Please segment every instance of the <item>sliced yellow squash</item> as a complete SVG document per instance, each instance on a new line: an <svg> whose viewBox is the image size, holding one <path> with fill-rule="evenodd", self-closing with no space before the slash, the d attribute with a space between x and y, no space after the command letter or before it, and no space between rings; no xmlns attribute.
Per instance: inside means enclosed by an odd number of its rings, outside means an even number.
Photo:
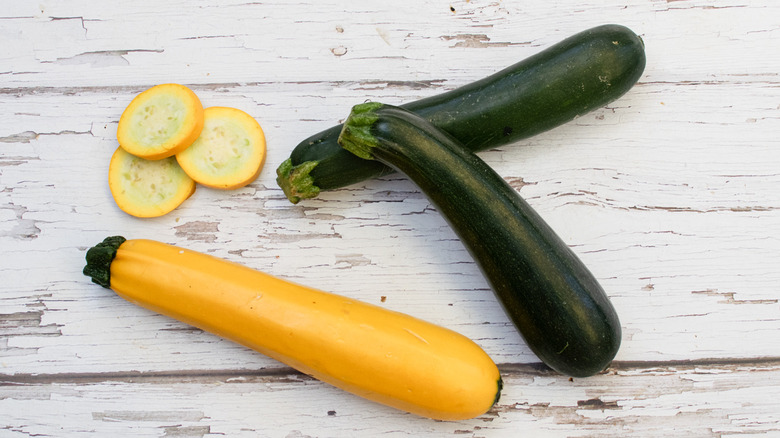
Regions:
<svg viewBox="0 0 780 438"><path fill-rule="evenodd" d="M108 176L110 190L119 208L131 215L138 217L158 217L170 212L176 208L194 193L196 184L180 167L174 157L170 157L159 160L149 160L130 154L120 146L114 153L110 161Z"/></svg>
<svg viewBox="0 0 780 438"><path fill-rule="evenodd" d="M178 153L176 157L183 170L196 182L209 187L226 190L243 187L256 179L264 164L266 153L266 145L264 133L258 122L248 114L236 108L222 107L209 107L204 110L204 127L200 135L190 147Z"/></svg>
<svg viewBox="0 0 780 438"><path fill-rule="evenodd" d="M161 84L144 91L134 98L120 117L117 130L117 136L120 146L133 155L144 158L154 160L172 156L190 146L200 135L204 121L204 110L199 99L193 91L183 85L175 84Z"/></svg>

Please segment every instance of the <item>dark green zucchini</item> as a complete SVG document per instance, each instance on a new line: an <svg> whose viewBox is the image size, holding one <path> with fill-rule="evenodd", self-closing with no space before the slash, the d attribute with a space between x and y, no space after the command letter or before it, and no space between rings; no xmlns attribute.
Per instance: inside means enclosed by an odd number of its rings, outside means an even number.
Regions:
<svg viewBox="0 0 780 438"><path fill-rule="evenodd" d="M586 377L602 371L613 359L621 343L621 329L617 314L601 286L576 255L502 177L477 156L449 135L422 118L402 108L374 103L355 105L338 140L344 148L361 158L377 160L407 175L428 197L446 219L471 253L509 316L532 350L548 366L569 376Z"/></svg>
<svg viewBox="0 0 780 438"><path fill-rule="evenodd" d="M646 66L643 41L628 28L617 25L603 25L577 34L493 75L451 91L401 106L428 120L457 139L469 149L476 152L518 141L560 125L619 98L636 83ZM340 148L336 140L343 126L339 125L314 135L297 145L286 160L277 169L277 182L291 202L296 203L301 199L316 197L320 191L343 187L366 179L391 173L392 169L378 162L360 160Z"/></svg>

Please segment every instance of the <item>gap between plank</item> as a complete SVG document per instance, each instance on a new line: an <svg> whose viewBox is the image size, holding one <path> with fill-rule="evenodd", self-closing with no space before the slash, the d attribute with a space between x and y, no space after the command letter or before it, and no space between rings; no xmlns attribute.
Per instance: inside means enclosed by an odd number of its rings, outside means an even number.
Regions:
<svg viewBox="0 0 780 438"><path fill-rule="evenodd" d="M200 383L220 381L228 383L252 383L294 381L312 381L316 379L288 367L253 370L190 370L155 372L126 371L116 372L25 374L0 375L0 386L62 384L98 383L108 381L120 383ZM708 371L731 371L741 368L780 368L780 357L764 357L760 358L707 359L666 361L615 361L602 374L615 374L645 370L654 372L695 370ZM541 376L566 378L567 377L550 369L541 363L507 364L498 364L502 376Z"/></svg>

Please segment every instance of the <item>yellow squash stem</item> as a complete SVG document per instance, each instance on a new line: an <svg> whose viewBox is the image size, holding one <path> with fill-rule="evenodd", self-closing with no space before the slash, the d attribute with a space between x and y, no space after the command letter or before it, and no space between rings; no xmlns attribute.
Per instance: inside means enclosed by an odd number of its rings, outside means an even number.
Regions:
<svg viewBox="0 0 780 438"><path fill-rule="evenodd" d="M498 399L501 388L501 377L495 364L475 342L453 331L410 316L344 297L288 282L253 269L204 254L149 240L126 240L118 236L109 238L88 251L84 273L131 302L237 342L282 362L306 374L364 398L422 416L442 420L457 420L473 418L487 412Z"/></svg>

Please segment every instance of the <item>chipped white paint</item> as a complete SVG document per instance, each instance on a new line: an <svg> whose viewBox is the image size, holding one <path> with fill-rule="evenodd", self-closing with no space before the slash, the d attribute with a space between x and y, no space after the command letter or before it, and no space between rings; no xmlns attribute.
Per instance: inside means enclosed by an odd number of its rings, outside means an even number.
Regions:
<svg viewBox="0 0 780 438"><path fill-rule="evenodd" d="M0 14L0 436L466 436L695 436L780 435L780 200L780 57L780 5L770 0L504 1L402 2L221 2L182 0L170 2L4 2ZM643 36L649 64L639 84L620 100L559 128L513 145L480 154L540 212L597 275L617 307L625 333L616 363L602 376L571 380L542 369L506 319L465 249L423 196L404 177L393 175L328 193L292 206L274 183L274 170L298 141L345 118L350 106L368 99L399 103L435 94L485 76L578 31L605 22L623 23ZM274 275L411 314L457 330L478 342L501 366L507 385L495 410L471 422L433 422L377 406L300 375L256 353L139 308L86 281L80 272L85 249L110 234L156 239L233 260ZM230 193L200 188L181 208L162 218L138 221L114 206L106 184L107 162L116 145L115 128L122 110L136 93L162 81L190 84L207 106L234 106L249 112L263 125L269 143L267 167L255 184Z"/></svg>

